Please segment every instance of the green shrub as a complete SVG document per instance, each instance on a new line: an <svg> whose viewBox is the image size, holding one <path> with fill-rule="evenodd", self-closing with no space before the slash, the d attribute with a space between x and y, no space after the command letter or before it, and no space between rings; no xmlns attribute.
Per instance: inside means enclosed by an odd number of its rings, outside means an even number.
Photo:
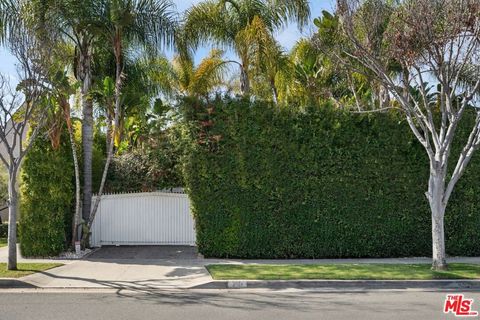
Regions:
<svg viewBox="0 0 480 320"><path fill-rule="evenodd" d="M173 133L164 132L155 137L155 141L148 146L143 148L133 148L114 158L108 172L105 191L110 192L152 191L183 186L182 178L177 167L179 158L179 153L176 147Z"/></svg>
<svg viewBox="0 0 480 320"><path fill-rule="evenodd" d="M424 193L427 188L428 164L425 153L401 118L394 114L354 115L335 111L327 107L300 111L279 109L267 103L218 99L208 106L196 101L186 101L184 106L186 122L186 149L183 174L195 217L199 251L209 257L270 258L314 258L427 256L431 254L431 226L429 209ZM480 203L480 167L477 155L472 161L470 168L458 186L447 209L446 222L447 252L453 255L480 255L480 215L478 203Z"/></svg>
<svg viewBox="0 0 480 320"><path fill-rule="evenodd" d="M54 150L46 136L38 137L24 161L22 173L22 194L20 223L21 241L21 253L26 256L48 256L55 255L64 250L71 233L74 196L74 186L73 181L74 173L73 162L71 156L71 149L67 134L63 134L59 148Z"/></svg>

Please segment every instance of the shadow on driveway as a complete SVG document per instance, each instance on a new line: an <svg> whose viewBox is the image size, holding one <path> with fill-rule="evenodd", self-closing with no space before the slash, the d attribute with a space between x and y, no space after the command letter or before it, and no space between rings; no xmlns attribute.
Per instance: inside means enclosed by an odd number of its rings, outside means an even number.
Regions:
<svg viewBox="0 0 480 320"><path fill-rule="evenodd" d="M136 246L103 246L88 256L85 260L121 260L125 259L130 260L158 260L162 259L183 260L192 260L197 259L198 253L197 248L192 246L168 246L146 245L138 245Z"/></svg>

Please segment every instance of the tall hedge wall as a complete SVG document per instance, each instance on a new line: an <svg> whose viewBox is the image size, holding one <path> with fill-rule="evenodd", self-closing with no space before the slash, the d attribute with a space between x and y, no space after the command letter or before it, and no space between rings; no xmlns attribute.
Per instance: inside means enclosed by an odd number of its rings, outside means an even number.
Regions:
<svg viewBox="0 0 480 320"><path fill-rule="evenodd" d="M71 236L74 195L74 185L73 181L74 171L70 145L66 131L62 136L59 148L54 150L49 140L45 134L37 138L24 161L22 173L22 184L20 221L19 225L21 234L20 243L22 254L26 256L49 256L56 255L65 249Z"/></svg>
<svg viewBox="0 0 480 320"><path fill-rule="evenodd" d="M431 254L431 229L429 208L424 193L427 187L428 163L423 150L399 116L385 114L355 115L339 112L326 107L300 111L280 110L266 103L218 99L209 105L194 101L185 101L187 149L184 165L184 176L196 219L197 241L200 252L209 257L276 258L377 257L426 256ZM480 160L478 156L473 159L470 168L458 186L447 209L446 220L447 252L452 255L480 255L480 184Z"/></svg>

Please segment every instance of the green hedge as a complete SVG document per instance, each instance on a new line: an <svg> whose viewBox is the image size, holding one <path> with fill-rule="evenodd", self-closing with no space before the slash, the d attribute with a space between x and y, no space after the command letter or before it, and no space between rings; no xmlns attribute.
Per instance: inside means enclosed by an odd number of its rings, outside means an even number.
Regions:
<svg viewBox="0 0 480 320"><path fill-rule="evenodd" d="M387 114L355 115L335 111L328 107L299 111L278 109L266 103L218 99L208 106L196 101L184 101L186 123L185 132L187 150L184 161L184 176L196 220L198 250L208 257L270 258L381 257L426 256L431 254L431 230L429 209L424 193L427 187L428 165L424 151L399 116ZM478 203L480 203L480 164L477 156L452 197L446 216L447 252L452 255L480 255L480 216Z"/></svg>
<svg viewBox="0 0 480 320"><path fill-rule="evenodd" d="M64 250L71 235L74 194L74 185L73 181L74 171L70 145L67 134L63 133L59 148L54 150L47 136L39 136L24 161L22 173L22 186L21 213L19 226L21 235L20 241L22 254L26 256L47 256L56 255Z"/></svg>

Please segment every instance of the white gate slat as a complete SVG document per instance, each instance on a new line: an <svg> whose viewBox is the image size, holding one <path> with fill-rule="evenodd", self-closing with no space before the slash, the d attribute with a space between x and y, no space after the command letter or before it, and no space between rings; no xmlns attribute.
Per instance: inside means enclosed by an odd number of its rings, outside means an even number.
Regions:
<svg viewBox="0 0 480 320"><path fill-rule="evenodd" d="M193 218L191 213L189 200L187 194L158 192L136 193L103 195L94 221L92 226L91 245L95 247L103 245L139 245L143 244L162 245L195 245L196 238Z"/></svg>

